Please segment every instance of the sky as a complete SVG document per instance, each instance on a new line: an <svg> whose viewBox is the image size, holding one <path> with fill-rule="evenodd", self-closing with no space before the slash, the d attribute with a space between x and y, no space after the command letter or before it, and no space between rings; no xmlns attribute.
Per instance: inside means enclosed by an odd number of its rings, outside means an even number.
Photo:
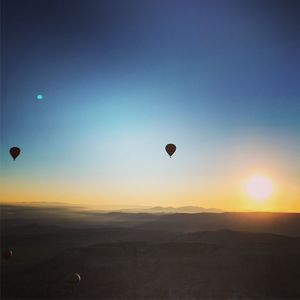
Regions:
<svg viewBox="0 0 300 300"><path fill-rule="evenodd" d="M1 198L3 203L29 202L70 203L99 207L178 206L192 205L217 208L229 211L259 210L300 212L300 1L255 0L249 1L227 0L40 0L2 0L1 105ZM256 175L263 176L272 182L272 194L266 199L258 201L246 193L245 184ZM176 143L177 151L170 159L164 149L167 143ZM8 150L14 146L21 147L21 155L13 162ZM39 94L44 95L42 100L36 99Z"/></svg>

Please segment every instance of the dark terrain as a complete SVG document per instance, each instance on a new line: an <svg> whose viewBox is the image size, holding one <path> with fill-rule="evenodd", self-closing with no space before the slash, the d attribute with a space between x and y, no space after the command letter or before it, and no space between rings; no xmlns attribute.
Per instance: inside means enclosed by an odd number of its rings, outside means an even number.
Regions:
<svg viewBox="0 0 300 300"><path fill-rule="evenodd" d="M10 260L1 260L1 299L183 299L300 299L300 214L244 213L215 213L183 214L111 213L84 211L59 207L46 208L42 207L23 207L1 206L1 249L12 249L14 253ZM75 272L80 273L82 281L78 284L68 283L68 277Z"/></svg>

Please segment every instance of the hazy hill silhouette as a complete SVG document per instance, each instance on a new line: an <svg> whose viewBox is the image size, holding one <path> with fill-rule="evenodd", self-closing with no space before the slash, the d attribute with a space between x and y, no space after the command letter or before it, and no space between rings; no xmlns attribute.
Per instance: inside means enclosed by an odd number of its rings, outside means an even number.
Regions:
<svg viewBox="0 0 300 300"><path fill-rule="evenodd" d="M6 299L235 299L300 299L299 283L300 273L300 214L244 213L156 214L142 213L105 213L58 207L49 209L45 207L5 207L1 206L1 248L14 250L11 260L1 260L1 298ZM76 271L82 276L82 281L77 285L69 284L68 277Z"/></svg>
<svg viewBox="0 0 300 300"><path fill-rule="evenodd" d="M180 232L203 231L212 230L229 229L239 231L263 232L295 236L300 236L300 214L293 213L244 212L204 213L184 213L166 214L107 212L90 211L63 207L27 207L1 206L1 224L5 232L16 226L27 225L31 223L68 227L97 227L101 226L106 227L125 227L152 230Z"/></svg>
<svg viewBox="0 0 300 300"><path fill-rule="evenodd" d="M205 208L197 206L190 206L174 207L170 207L172 206L166 207L157 206L155 207L148 208L140 209L142 208L136 209L124 209L119 211L122 212L126 212L137 213L142 212L146 213L163 214L185 213L220 213L225 212L219 209L213 208Z"/></svg>
<svg viewBox="0 0 300 300"><path fill-rule="evenodd" d="M140 225L139 228L156 230L179 231L183 232L228 229L242 231L264 232L295 236L300 236L300 221L299 214L295 213L275 213L253 212L243 212L241 213L222 213L214 214L216 213L194 214L181 214L163 215L160 219Z"/></svg>

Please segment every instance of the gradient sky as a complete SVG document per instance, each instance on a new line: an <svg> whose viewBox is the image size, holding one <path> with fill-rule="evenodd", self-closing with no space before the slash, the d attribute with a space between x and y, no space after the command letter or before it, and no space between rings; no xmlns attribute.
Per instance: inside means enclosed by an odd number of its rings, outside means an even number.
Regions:
<svg viewBox="0 0 300 300"><path fill-rule="evenodd" d="M173 206L194 205L232 210L300 211L300 1L183 0L66 0L3 0L2 5L1 179L1 197L3 202L34 201L64 202L107 207L144 206ZM275 189L271 198L261 202L253 201L244 192L244 180L256 174L263 174L273 181ZM167 143L176 143L177 151L170 160L163 149ZM13 145L22 148L22 155L13 162L8 152ZM38 94L44 95L43 101L35 99Z"/></svg>

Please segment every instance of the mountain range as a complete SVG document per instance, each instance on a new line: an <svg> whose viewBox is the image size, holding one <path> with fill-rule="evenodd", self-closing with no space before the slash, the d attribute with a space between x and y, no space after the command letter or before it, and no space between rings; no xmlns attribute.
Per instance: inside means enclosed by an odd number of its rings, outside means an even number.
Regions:
<svg viewBox="0 0 300 300"><path fill-rule="evenodd" d="M143 213L166 214L183 213L221 213L225 211L219 209L213 208L205 208L197 206L187 206L177 207L167 206L169 207L156 206L156 207L132 209L126 209L118 210L116 211L123 212L128 212L132 213L136 212Z"/></svg>

